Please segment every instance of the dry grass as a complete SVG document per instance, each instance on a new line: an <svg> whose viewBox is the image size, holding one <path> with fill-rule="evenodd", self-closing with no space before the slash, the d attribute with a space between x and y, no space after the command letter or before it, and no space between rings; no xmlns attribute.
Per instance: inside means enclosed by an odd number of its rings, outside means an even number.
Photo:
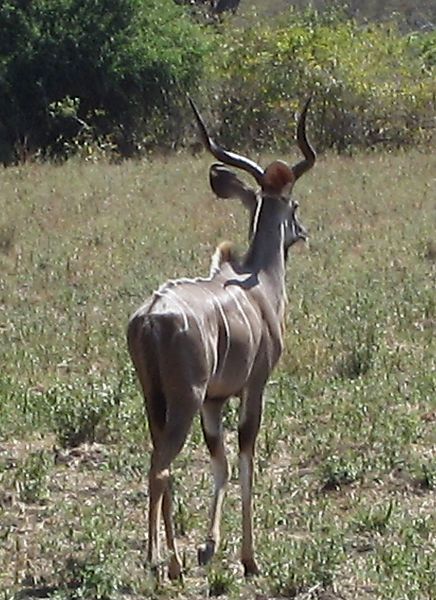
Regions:
<svg viewBox="0 0 436 600"><path fill-rule="evenodd" d="M405 155L367 155L352 159L325 157L298 187L302 222L311 230L311 244L292 253L288 268L287 350L267 389L264 423L259 438L255 500L258 555L264 575L250 582L243 581L238 561L240 526L237 473L230 483L224 518L224 546L209 570L195 566L195 549L205 532L210 489L208 462L197 423L175 469L176 521L186 565L185 584L155 584L144 567L146 487L149 442L139 392L127 357L124 333L128 315L152 289L170 277L207 273L212 250L223 237L245 245L247 217L235 202L215 200L207 187L208 158L176 157L121 165L70 163L63 166L33 165L1 172L0 232L0 599L50 596L56 598L203 598L215 592L229 598L367 599L430 600L435 584L434 544L435 426L434 298L435 156L416 152ZM232 404L226 417L231 460L235 465L236 404Z"/></svg>

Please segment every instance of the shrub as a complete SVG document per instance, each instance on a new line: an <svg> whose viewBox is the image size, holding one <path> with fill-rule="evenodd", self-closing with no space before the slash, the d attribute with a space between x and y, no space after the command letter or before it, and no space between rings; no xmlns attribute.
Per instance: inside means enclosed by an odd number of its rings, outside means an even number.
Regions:
<svg viewBox="0 0 436 600"><path fill-rule="evenodd" d="M18 469L15 476L15 486L18 492L21 501L27 503L38 503L42 502L47 498L49 493L47 485L50 468L53 462L50 454L44 451L39 451L31 454L25 459Z"/></svg>
<svg viewBox="0 0 436 600"><path fill-rule="evenodd" d="M421 33L415 33L411 34L408 40L411 47L417 49L425 67L430 71L432 68L436 67L436 31Z"/></svg>
<svg viewBox="0 0 436 600"><path fill-rule="evenodd" d="M200 25L190 10L171 0L39 0L18 2L6 0L0 5L0 162L23 160L35 151L46 156L66 156L78 152L87 158L96 146L105 153L109 149L128 157L144 149L184 142L188 125L193 125L184 94L190 91L208 107L221 125L220 138L223 143L288 149L296 112L309 94L316 95L310 121L311 135L319 152L330 147L340 152L359 147L415 145L430 138L435 125L434 79L436 48L434 32L403 35L395 25L381 24L361 25L348 17L345 9L290 11L278 19L244 21L240 29L230 17L222 24Z"/></svg>
<svg viewBox="0 0 436 600"><path fill-rule="evenodd" d="M225 143L254 143L257 147L280 146L289 147L289 137L293 135L294 113L309 94L315 94L316 104L311 116L311 133L318 149L332 148L343 151L352 147L382 144L392 147L415 144L425 138L434 122L430 119L435 107L434 76L428 49L417 52L407 36L402 36L394 25L360 25L344 16L343 12L331 11L321 14L309 10L301 13L293 11L275 25L263 22L255 22L252 27L232 32L226 39L221 67L224 84L221 121L223 125L221 135Z"/></svg>
<svg viewBox="0 0 436 600"><path fill-rule="evenodd" d="M51 406L53 424L58 443L64 448L78 446L83 443L91 443L106 440L110 414L116 411L117 399L116 392L109 386L102 383L88 382L87 386L80 388L69 385L60 384L49 389L47 393L47 401Z"/></svg>
<svg viewBox="0 0 436 600"><path fill-rule="evenodd" d="M39 0L18 3L12 0L5 0L0 7L0 137L3 141L0 148L0 160L6 162L21 154L41 148L51 154L61 154L70 149L70 142L79 135L110 136L115 146L125 154L132 154L143 141L155 141L177 136L179 103L184 91L196 85L202 71L207 39L201 28L190 20L172 0ZM170 131L162 117L172 113Z"/></svg>

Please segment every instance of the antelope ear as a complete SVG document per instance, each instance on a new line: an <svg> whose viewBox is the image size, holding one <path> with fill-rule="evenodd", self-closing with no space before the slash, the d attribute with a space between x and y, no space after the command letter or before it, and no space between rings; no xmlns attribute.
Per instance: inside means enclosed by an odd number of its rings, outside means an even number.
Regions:
<svg viewBox="0 0 436 600"><path fill-rule="evenodd" d="M234 172L221 164L217 163L211 166L209 174L211 188L216 195L221 198L227 198L236 197L240 199L246 208L253 210L257 203L255 191L238 177Z"/></svg>
<svg viewBox="0 0 436 600"><path fill-rule="evenodd" d="M295 176L291 168L284 162L277 160L270 164L265 171L263 186L263 189L268 192L276 194L281 194L288 186L290 190L295 182Z"/></svg>

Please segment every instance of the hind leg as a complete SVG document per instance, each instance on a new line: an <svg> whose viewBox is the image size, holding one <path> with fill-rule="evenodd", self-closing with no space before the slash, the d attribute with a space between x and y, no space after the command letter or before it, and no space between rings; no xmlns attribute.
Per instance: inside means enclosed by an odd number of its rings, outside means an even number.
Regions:
<svg viewBox="0 0 436 600"><path fill-rule="evenodd" d="M167 544L171 554L169 569L169 578L174 579L179 578L181 574L181 561L176 548L172 516L171 473L168 467L168 476L164 482L163 491L158 488L154 484L153 491L158 497L162 494L162 500L152 498L151 483L149 490L150 491L149 498L150 503L149 510L149 531L148 560L154 570L157 566L161 559L160 552L160 514L162 510L164 522ZM162 393L158 392L147 395L148 400L146 404L149 426L153 445L152 464L155 459L155 455L159 453L162 442L166 420L166 400Z"/></svg>
<svg viewBox="0 0 436 600"><path fill-rule="evenodd" d="M170 466L166 467L160 467L152 466L149 475L149 518L148 522L149 526L148 541L148 561L153 570L158 570L158 566L161 562L160 547L160 518L162 512L164 523L167 543L170 554L170 559L168 572L169 578L173 580L181 577L182 569L182 563L176 546L172 516L172 498L170 482ZM159 449L153 452L152 459L152 463L159 462L159 458L155 458L159 455Z"/></svg>
<svg viewBox="0 0 436 600"><path fill-rule="evenodd" d="M160 558L159 553L159 533L160 515L162 510L164 519L167 542L171 554L169 568L169 575L172 580L180 577L182 569L181 561L176 547L172 517L172 503L171 492L169 484L171 463L181 450L191 427L192 421L200 403L194 398L189 399L185 398L176 402L171 402L167 411L167 418L158 442L152 454L149 476L149 535L148 558L152 565L156 565Z"/></svg>
<svg viewBox="0 0 436 600"><path fill-rule="evenodd" d="M148 527L148 544L147 559L153 570L157 572L158 566L161 561L160 546L160 521L163 501L167 484L166 478L162 476L156 480L154 476L153 465L158 455L166 420L166 402L162 393L146 393L144 390L144 395L146 399L146 408L149 426L153 447L150 464L149 475L149 504Z"/></svg>
<svg viewBox="0 0 436 600"><path fill-rule="evenodd" d="M210 452L212 471L214 479L214 494L210 514L210 523L207 538L204 544L198 548L198 561L200 565L205 565L210 561L218 548L220 541L220 526L222 506L224 498L226 485L229 479L229 468L225 453L223 437L222 416L222 412L225 401L213 399L205 401L201 409L201 420L203 432L206 444Z"/></svg>
<svg viewBox="0 0 436 600"><path fill-rule="evenodd" d="M172 516L172 499L171 480L169 480L164 493L162 506L165 529L167 545L170 552L170 560L168 568L168 574L170 579L173 580L180 579L182 575L182 563L175 540L174 528Z"/></svg>
<svg viewBox="0 0 436 600"><path fill-rule="evenodd" d="M254 552L252 495L253 479L253 462L256 439L260 424L262 409L262 389L255 388L243 394L241 400L239 428L238 432L239 452L239 473L242 501L242 538L241 561L243 565L245 576L258 575L259 570L255 560Z"/></svg>

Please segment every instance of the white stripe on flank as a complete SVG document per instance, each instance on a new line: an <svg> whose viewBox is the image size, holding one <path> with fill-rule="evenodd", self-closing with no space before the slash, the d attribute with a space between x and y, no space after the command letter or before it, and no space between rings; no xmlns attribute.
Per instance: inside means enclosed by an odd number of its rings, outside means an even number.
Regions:
<svg viewBox="0 0 436 600"><path fill-rule="evenodd" d="M156 292L153 293L161 295L168 290L173 288L180 284L188 283L195 284L199 283L208 282L213 279L213 275L211 273L209 277L182 278L171 280L169 280L160 286Z"/></svg>
<svg viewBox="0 0 436 600"><path fill-rule="evenodd" d="M184 331L187 331L188 327L187 312L192 316L200 333L202 344L208 354L210 348L212 348L213 358L213 373L215 374L218 364L218 359L217 350L214 344L206 344L206 336L202 324L196 314L187 301L181 298L177 295L177 291L174 288L179 284L188 283L196 285L199 283L210 281L211 279L201 278L192 279L188 278L176 280L170 280L161 286L154 294L155 296L162 297L167 294L169 295L182 314L184 321ZM200 285L199 289L209 292ZM212 294L212 299L214 302L214 298Z"/></svg>
<svg viewBox="0 0 436 600"><path fill-rule="evenodd" d="M250 309L255 318L257 322L257 326L259 331L261 331L262 327L262 321L259 315L256 310L253 306L251 302L252 301L248 301L248 306L250 306ZM243 293L242 289L241 292Z"/></svg>
<svg viewBox="0 0 436 600"><path fill-rule="evenodd" d="M243 309L239 300L233 290L229 285L226 289L235 302L237 308L242 317L243 320L247 328L248 328L249 334L250 345L253 345L254 338L250 323Z"/></svg>
<svg viewBox="0 0 436 600"><path fill-rule="evenodd" d="M173 297L172 299L174 303L178 309L182 314L184 322L184 326L183 331L187 331L188 329L188 322L187 318L186 313L176 296L176 298ZM167 293L173 293L171 290L167 289L163 291L158 290L154 292L154 296L158 297L163 297Z"/></svg>
<svg viewBox="0 0 436 600"><path fill-rule="evenodd" d="M193 310L186 301L181 298L177 296L176 291L169 289L165 291L172 297L175 302L181 309L184 305L192 316L196 324L200 334L202 341L204 347L206 347L204 334L202 326L194 311ZM182 311L184 316L185 324L185 332L188 328L187 324L188 326L187 320L186 313Z"/></svg>
<svg viewBox="0 0 436 600"><path fill-rule="evenodd" d="M213 361L212 374L215 375L217 371L218 367L218 352L217 345L214 343L210 343L211 346L213 354ZM205 288L201 286L200 285L200 290L207 293L212 299L212 303L214 306L215 302L215 298L214 295Z"/></svg>
<svg viewBox="0 0 436 600"><path fill-rule="evenodd" d="M208 294L212 299L213 304L217 307L222 319L226 335L226 349L221 367L221 372L223 370L227 359L230 347L230 326L220 301L214 294L205 287L201 287L200 289ZM214 375L218 372L218 355L216 355L216 361L214 365L213 372ZM216 354L218 351L216 348Z"/></svg>

